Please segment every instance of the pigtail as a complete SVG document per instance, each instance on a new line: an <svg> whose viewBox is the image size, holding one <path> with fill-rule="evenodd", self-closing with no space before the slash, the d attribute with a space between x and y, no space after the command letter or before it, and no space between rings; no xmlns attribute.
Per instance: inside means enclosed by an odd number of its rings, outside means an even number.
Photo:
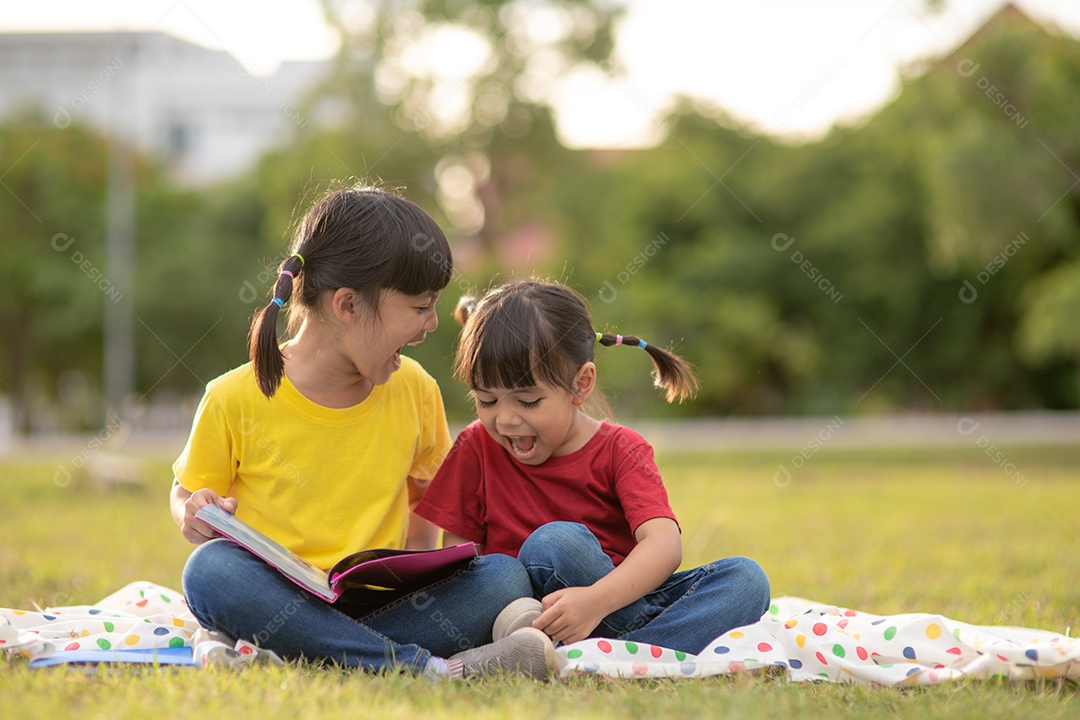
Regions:
<svg viewBox="0 0 1080 720"><path fill-rule="evenodd" d="M477 302L477 298L473 296L463 296L458 302L453 314L454 319L462 326L464 326L476 307Z"/></svg>
<svg viewBox="0 0 1080 720"><path fill-rule="evenodd" d="M597 333L597 342L606 347L622 345L644 349L653 360L655 385L666 390L666 399L669 403L677 399L680 403L693 397L699 387L699 382L690 364L678 355L661 347L649 344L637 337L629 335L625 336L608 333Z"/></svg>
<svg viewBox="0 0 1080 720"><path fill-rule="evenodd" d="M280 385L284 372L284 359L279 346L277 330L279 312L292 296L294 281L304 264L304 258L298 253L290 256L283 264L274 286L272 300L254 317L249 337L249 355L252 362L256 380L261 392L268 398L272 397Z"/></svg>

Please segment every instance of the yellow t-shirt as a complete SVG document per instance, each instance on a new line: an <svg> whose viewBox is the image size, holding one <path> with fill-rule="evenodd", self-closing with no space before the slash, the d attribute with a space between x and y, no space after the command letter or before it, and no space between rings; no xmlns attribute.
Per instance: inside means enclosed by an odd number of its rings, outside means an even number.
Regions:
<svg viewBox="0 0 1080 720"><path fill-rule="evenodd" d="M172 467L179 484L191 492L206 488L237 499L236 516L324 570L351 552L373 547L403 548L408 530L408 475L425 480L433 477L451 445L441 394L434 379L414 360L402 356L402 365L385 384L375 386L363 402L347 409L326 408L305 398L285 376L276 394L269 400L259 392L250 362L210 381L196 413L187 445Z"/></svg>

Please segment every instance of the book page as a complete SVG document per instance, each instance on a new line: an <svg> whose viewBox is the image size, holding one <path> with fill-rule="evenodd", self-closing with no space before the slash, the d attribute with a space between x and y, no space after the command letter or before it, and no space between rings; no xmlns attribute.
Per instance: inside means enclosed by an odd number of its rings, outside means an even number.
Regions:
<svg viewBox="0 0 1080 720"><path fill-rule="evenodd" d="M224 536L233 540L276 568L293 581L321 597L332 601L336 595L330 590L328 574L305 559L294 553L264 534L236 518L216 505L211 504L200 509L196 514L196 518L203 521Z"/></svg>

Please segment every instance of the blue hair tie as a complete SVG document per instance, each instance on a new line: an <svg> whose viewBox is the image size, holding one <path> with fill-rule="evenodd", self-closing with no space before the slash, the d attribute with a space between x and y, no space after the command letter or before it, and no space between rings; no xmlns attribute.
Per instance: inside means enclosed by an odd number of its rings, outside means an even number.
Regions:
<svg viewBox="0 0 1080 720"><path fill-rule="evenodd" d="M276 297L275 297L270 301L275 304L280 308L283 308L284 302L284 300L280 298Z"/></svg>
<svg viewBox="0 0 1080 720"><path fill-rule="evenodd" d="M643 349L647 348L647 343L643 340L639 340L637 347L641 349Z"/></svg>

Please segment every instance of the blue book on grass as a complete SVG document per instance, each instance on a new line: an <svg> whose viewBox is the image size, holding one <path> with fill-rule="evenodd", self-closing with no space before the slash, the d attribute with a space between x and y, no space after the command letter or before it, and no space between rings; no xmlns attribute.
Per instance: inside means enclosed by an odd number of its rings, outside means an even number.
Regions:
<svg viewBox="0 0 1080 720"><path fill-rule="evenodd" d="M180 647L114 650L97 650L83 649L67 651L60 651L50 655L32 660L30 664L31 669L66 664L129 663L168 665L182 665L195 666L191 646Z"/></svg>

